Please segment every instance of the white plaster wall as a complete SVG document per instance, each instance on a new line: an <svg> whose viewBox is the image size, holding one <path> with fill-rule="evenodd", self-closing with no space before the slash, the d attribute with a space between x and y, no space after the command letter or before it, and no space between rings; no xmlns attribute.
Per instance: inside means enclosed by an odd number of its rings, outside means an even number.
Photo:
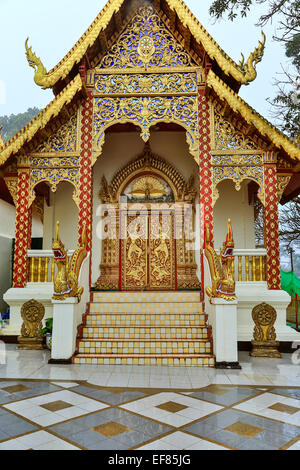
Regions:
<svg viewBox="0 0 300 470"><path fill-rule="evenodd" d="M73 199L72 198L74 190L74 186L66 182L63 182L58 185L56 193L51 193L50 198L50 208L45 205L44 220L44 232L43 249L51 249L56 230L56 222L60 221L60 237L66 248L70 250L76 249L78 244L78 209Z"/></svg>
<svg viewBox="0 0 300 470"><path fill-rule="evenodd" d="M0 310L5 312L7 305L3 300L4 293L11 287L12 277L12 240L15 236L15 230L16 210L14 206L0 199L0 218L1 222L0 229ZM37 238L43 238L43 226L38 216L34 215L32 222L32 237Z"/></svg>
<svg viewBox="0 0 300 470"><path fill-rule="evenodd" d="M227 230L227 222L229 218L231 219L235 248L247 248L251 249L255 248L254 210L254 208L248 204L248 196L247 181L244 181L240 191L236 191L233 182L229 180L226 180L218 185L219 198L216 202L213 213L214 219L214 236L215 248L219 250L226 238Z"/></svg>
<svg viewBox="0 0 300 470"><path fill-rule="evenodd" d="M15 228L16 210L14 206L0 199L0 218L1 222L0 229L0 236L11 238L15 238ZM43 238L43 226L41 221L37 215L33 215L32 224L32 238Z"/></svg>
<svg viewBox="0 0 300 470"><path fill-rule="evenodd" d="M138 132L123 133L107 133L102 153L95 164L93 171L93 227L92 250L92 285L96 282L100 274L99 266L101 262L101 241L97 234L97 227L101 222L101 218L97 213L100 205L99 192L103 175L105 176L109 184L117 171L122 168L130 161L142 154L145 145ZM183 176L187 181L192 174L195 174L195 187L198 187L198 166L189 152L185 132L151 132L150 143L152 152L163 158L175 167ZM201 259L198 251L197 261Z"/></svg>

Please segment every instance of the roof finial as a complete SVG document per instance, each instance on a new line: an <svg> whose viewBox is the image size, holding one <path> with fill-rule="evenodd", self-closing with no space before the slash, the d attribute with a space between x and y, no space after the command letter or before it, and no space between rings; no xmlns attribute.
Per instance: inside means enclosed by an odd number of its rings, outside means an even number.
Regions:
<svg viewBox="0 0 300 470"><path fill-rule="evenodd" d="M45 89L48 87L44 85L44 80L47 75L47 71L42 62L41 59L36 56L36 55L28 45L29 38L27 38L25 43L26 55L27 60L30 66L30 67L34 68L35 72L34 79L35 83Z"/></svg>

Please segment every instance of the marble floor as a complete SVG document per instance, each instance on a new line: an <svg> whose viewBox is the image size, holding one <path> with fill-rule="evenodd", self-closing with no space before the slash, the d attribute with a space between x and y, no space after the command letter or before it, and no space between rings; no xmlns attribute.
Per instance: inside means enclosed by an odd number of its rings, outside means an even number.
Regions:
<svg viewBox="0 0 300 470"><path fill-rule="evenodd" d="M48 365L49 351L18 351L16 345L6 345L0 357L0 450L78 450L82 449L99 450L235 450L272 450L279 449L300 450L300 365L290 354L286 354L280 359L252 358L245 351L238 354L242 370L224 370L176 367Z"/></svg>

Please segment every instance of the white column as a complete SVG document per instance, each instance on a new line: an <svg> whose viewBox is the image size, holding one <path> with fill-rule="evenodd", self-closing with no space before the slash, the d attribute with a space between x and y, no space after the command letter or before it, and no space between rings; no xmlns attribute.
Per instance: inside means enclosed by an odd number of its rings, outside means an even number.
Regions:
<svg viewBox="0 0 300 470"><path fill-rule="evenodd" d="M237 327L237 306L238 302L237 300L231 301L226 301L220 298L213 298L209 309L210 313L209 317L213 333L214 352L216 359L216 366L223 364L224 368L234 367L238 367L238 350Z"/></svg>
<svg viewBox="0 0 300 470"><path fill-rule="evenodd" d="M77 311L78 299L73 297L63 301L57 300L52 300L53 308L53 323L52 342L51 359L56 360L70 360L74 353L76 348L77 326Z"/></svg>

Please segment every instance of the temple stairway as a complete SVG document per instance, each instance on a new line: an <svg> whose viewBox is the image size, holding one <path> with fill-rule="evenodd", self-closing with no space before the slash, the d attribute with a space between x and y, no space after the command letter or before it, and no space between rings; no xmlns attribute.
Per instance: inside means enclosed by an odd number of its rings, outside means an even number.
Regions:
<svg viewBox="0 0 300 470"><path fill-rule="evenodd" d="M207 324L207 316L202 310L202 305L199 292L98 292L91 294L91 301L83 318L83 323L78 329L77 348L72 362L76 364L102 364L195 366L214 367L215 362L213 352L211 327Z"/></svg>

